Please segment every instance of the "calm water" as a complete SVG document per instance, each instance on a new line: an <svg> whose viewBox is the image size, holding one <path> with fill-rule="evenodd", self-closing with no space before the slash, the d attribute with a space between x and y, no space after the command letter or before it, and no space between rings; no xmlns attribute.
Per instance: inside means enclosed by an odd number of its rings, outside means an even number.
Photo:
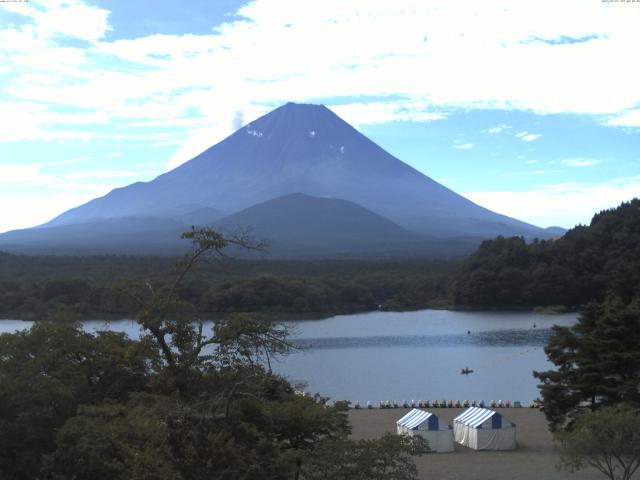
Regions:
<svg viewBox="0 0 640 480"><path fill-rule="evenodd" d="M295 341L309 348L305 351L293 354L273 364L275 369L295 382L306 381L308 393L318 392L333 399L359 400L362 405L368 401L437 399L516 400L527 403L539 396L531 371L551 369L543 350L553 324L570 325L576 321L576 314L549 316L518 312L463 312L425 310L414 312L376 312L332 317L324 320L289 322ZM107 329L125 332L135 339L140 334L136 323L125 320L106 323L98 321L85 322L88 331ZM6 320L0 322L0 333L29 327L29 322ZM469 376L461 375L460 371L465 365L474 370Z"/></svg>

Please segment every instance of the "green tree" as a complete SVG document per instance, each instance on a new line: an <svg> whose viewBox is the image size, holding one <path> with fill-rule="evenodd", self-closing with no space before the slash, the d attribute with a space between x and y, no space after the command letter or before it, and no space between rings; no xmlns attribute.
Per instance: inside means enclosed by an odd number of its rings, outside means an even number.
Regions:
<svg viewBox="0 0 640 480"><path fill-rule="evenodd" d="M604 407L596 411L587 411L581 414L577 419L571 430L559 432L555 435L561 446L561 467L572 472L590 466L596 469L612 480L630 480L640 466L640 416L637 409L626 406L619 405L614 407Z"/></svg>
<svg viewBox="0 0 640 480"><path fill-rule="evenodd" d="M133 285L131 290L141 303L139 322L148 333L144 338L159 352L160 360L148 382L152 393L133 397L124 407L105 404L93 409L84 409L61 428L52 464L60 478L105 478L130 472L131 478L178 478L201 479L274 479L296 478L299 474L304 454L316 443L325 439L345 438L348 430L344 405L327 406L324 398L297 396L288 382L271 372L271 357L290 351L286 330L266 320L242 314L234 314L215 322L212 330L208 331L195 305L177 293L188 273L209 253L219 257L229 241L212 230L193 229L184 236L193 241L193 248L175 268L169 281L159 285ZM88 452L83 445L96 445L100 447ZM150 462L153 457L162 457L166 462ZM249 245L243 238L238 245ZM149 436L157 441L147 443Z"/></svg>
<svg viewBox="0 0 640 480"><path fill-rule="evenodd" d="M0 470L5 479L37 478L42 466L43 457L55 448L55 432L70 418L74 416L79 405L108 401L120 402L127 399L131 393L145 388L149 371L149 360L153 358L153 353L144 343L128 340L122 334L107 332L92 335L82 331L78 325L41 322L35 324L30 330L11 335L7 334L0 335Z"/></svg>
<svg viewBox="0 0 640 480"><path fill-rule="evenodd" d="M144 395L124 404L109 404L98 406L81 406L77 415L71 418L65 423L56 436L56 449L51 456L47 458L47 470L53 474L54 478L65 479L81 478L100 480L176 480L184 478L175 467L175 459L169 444L169 428L164 415L157 415L158 402L153 396Z"/></svg>
<svg viewBox="0 0 640 480"><path fill-rule="evenodd" d="M297 395L287 380L271 372L272 357L290 351L286 329L261 318L237 313L215 322L212 329L198 310L197 295L180 295L186 276L210 253L219 258L228 244L255 246L245 239L230 240L209 229L193 229L183 236L193 242L193 248L163 282L131 282L127 290L139 305L138 321L146 333L138 342L114 333L87 334L77 325L62 323L38 323L29 331L0 337L0 466L3 479L35 479L73 480L81 478L103 479L278 480L302 478L313 473L312 463L319 462L322 449L346 450L350 455L334 457L335 472L357 470L371 472L370 478L410 479L415 471L409 455L418 452L409 444L386 438L377 443L350 442L345 403L329 405L323 397Z"/></svg>
<svg viewBox="0 0 640 480"><path fill-rule="evenodd" d="M344 402L338 402L329 408L326 404L327 399L319 396L304 396L296 395L287 401L271 404L271 414L276 432L281 444L295 464L294 471L294 479L300 478L305 457L321 441L334 441L345 440L347 435L350 431L346 413L349 406Z"/></svg>
<svg viewBox="0 0 640 480"><path fill-rule="evenodd" d="M413 460L413 456L425 454L428 450L428 445L422 437L387 434L378 439L353 441L345 440L319 442L311 452L308 461L303 469L302 479L307 480L417 480L417 469Z"/></svg>
<svg viewBox="0 0 640 480"><path fill-rule="evenodd" d="M545 348L549 360L555 365L556 369L543 372L534 372L534 376L541 381L542 408L553 431L574 420L587 405L590 409L626 402L640 407L640 349L640 309L636 300L626 305L613 292L603 304L589 304L583 308L577 323L571 327L554 327L553 334Z"/></svg>
<svg viewBox="0 0 640 480"><path fill-rule="evenodd" d="M453 302L460 305L511 306L562 305L574 307L594 301L599 302L603 300L617 272L624 268L631 257L637 259L640 253L640 199L634 199L614 209L603 211L594 216L589 226L577 226L555 240L526 243L522 238L499 238L483 242L475 253L467 258L455 274L452 289Z"/></svg>

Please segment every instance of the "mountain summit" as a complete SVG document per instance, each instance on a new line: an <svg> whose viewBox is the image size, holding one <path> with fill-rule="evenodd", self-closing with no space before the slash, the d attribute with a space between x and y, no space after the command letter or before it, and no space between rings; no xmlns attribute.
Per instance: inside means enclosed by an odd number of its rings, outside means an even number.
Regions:
<svg viewBox="0 0 640 480"><path fill-rule="evenodd" d="M50 222L50 226L81 222L91 219L135 216L162 217L177 209L206 207L232 213L276 197L299 192L314 196L349 200L375 212L414 232L435 236L473 236L492 237L498 235L546 236L542 229L493 212L477 205L438 183L394 157L322 105L288 103L243 127L222 141L186 163L148 183L137 183L113 191L106 195L64 213Z"/></svg>

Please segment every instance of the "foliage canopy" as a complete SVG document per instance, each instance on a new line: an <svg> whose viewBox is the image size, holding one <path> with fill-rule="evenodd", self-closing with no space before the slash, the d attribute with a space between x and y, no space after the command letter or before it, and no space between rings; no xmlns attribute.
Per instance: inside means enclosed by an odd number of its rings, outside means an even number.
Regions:
<svg viewBox="0 0 640 480"><path fill-rule="evenodd" d="M630 258L638 258L640 254L640 199L634 199L614 209L603 211L594 216L589 226L577 226L556 240L526 242L520 237L507 238L499 237L482 243L479 249L466 260L455 275L452 286L453 304L462 305L504 307L522 307L560 305L576 307L592 301L603 301L609 286L626 266Z"/></svg>
<svg viewBox="0 0 640 480"><path fill-rule="evenodd" d="M581 414L570 431L557 432L556 437L560 441L562 454L560 466L566 470L575 471L590 466L596 469L612 480L629 480L640 467L640 415L639 410L623 405L612 407L604 407L594 412L588 411Z"/></svg>
<svg viewBox="0 0 640 480"><path fill-rule="evenodd" d="M289 352L285 329L252 315L234 314L208 328L196 306L177 292L196 263L209 254L220 256L228 243L255 248L247 239L228 239L211 230L195 229L185 235L193 241L193 249L163 282L131 282L127 292L139 306L138 320L144 334L138 342L113 332L86 333L79 324L38 322L29 331L0 335L0 468L3 480L40 479L70 480L80 478L105 479L232 479L263 480L316 478L314 465L332 465L334 472L348 471L357 465L359 478L414 479L416 472L410 456L425 451L425 445L395 436L367 442L353 442L348 439L347 405L338 401L330 406L324 397L298 395L286 379L274 374L270 368L271 357ZM338 458L334 454L337 450L346 452Z"/></svg>

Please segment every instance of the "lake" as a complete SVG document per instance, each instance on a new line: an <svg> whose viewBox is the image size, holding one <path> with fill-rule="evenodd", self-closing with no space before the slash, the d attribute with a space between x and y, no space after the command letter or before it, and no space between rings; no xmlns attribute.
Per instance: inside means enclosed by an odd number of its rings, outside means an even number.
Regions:
<svg viewBox="0 0 640 480"><path fill-rule="evenodd" d="M321 320L285 322L292 330L292 337L297 343L308 346L307 350L292 354L273 364L274 369L294 382L306 382L305 390L310 393L318 392L335 400L346 399L364 404L368 401L375 403L381 400L485 400L518 400L527 404L540 395L531 371L551 369L543 349L553 324L568 326L576 322L577 314L541 315L528 312L469 312L438 310L423 310L411 312L374 312L337 316ZM139 336L139 326L129 319L109 322L89 321L84 323L87 330L94 331L106 328L127 333L132 339ZM0 333L29 327L30 322L3 319L0 323ZM464 376L459 372L466 366L475 371Z"/></svg>

